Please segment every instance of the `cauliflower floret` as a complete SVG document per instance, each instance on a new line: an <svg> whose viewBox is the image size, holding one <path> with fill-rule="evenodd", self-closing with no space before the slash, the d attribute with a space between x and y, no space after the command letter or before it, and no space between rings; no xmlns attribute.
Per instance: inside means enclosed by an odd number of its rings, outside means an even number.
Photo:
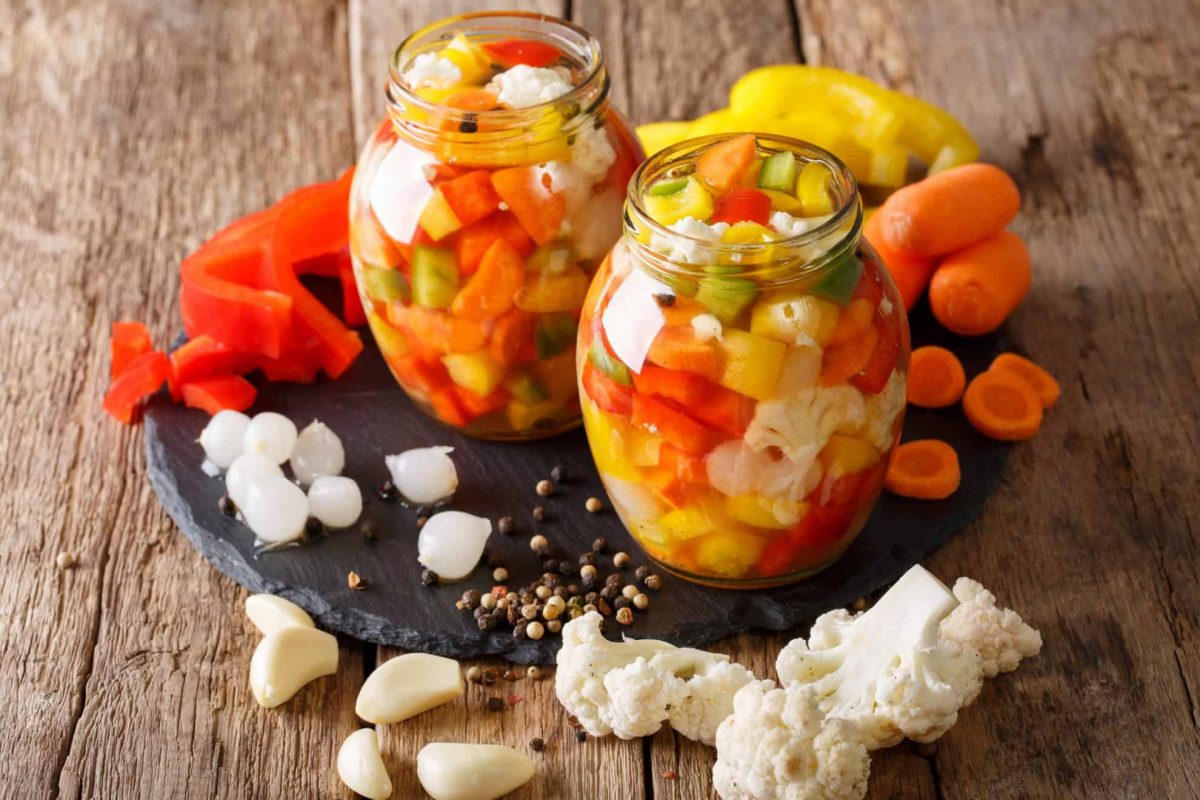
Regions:
<svg viewBox="0 0 1200 800"><path fill-rule="evenodd" d="M642 656L626 666L609 671L604 677L603 683L608 699L607 706L598 706L602 720L619 738L628 739L651 735L657 732L668 718L673 707L682 703L687 695L687 687L682 679L669 672L661 670Z"/></svg>
<svg viewBox="0 0 1200 800"><path fill-rule="evenodd" d="M807 469L833 433L855 434L862 428L866 419L865 405L862 394L854 387L844 384L831 387L814 386L786 399L759 402L754 417L747 429L743 440L754 450L762 451L775 446L802 471Z"/></svg>
<svg viewBox="0 0 1200 800"><path fill-rule="evenodd" d="M878 451L885 452L892 446L895 435L895 423L906 403L906 380L899 370L893 370L885 386L879 393L867 396L865 403L865 423L863 427L863 435Z"/></svg>
<svg viewBox="0 0 1200 800"><path fill-rule="evenodd" d="M1016 669L1023 658L1034 656L1040 651L1042 644L1041 634L1023 621L1014 610L997 607L995 596L976 581L962 576L954 583L953 594L962 603L942 621L940 627L941 637L975 649L981 654L983 674L990 679L1000 672L1008 672Z"/></svg>
<svg viewBox="0 0 1200 800"><path fill-rule="evenodd" d="M981 655L971 647L939 638L938 625L959 603L944 585L920 566L914 566L868 611L852 616L842 609L826 613L815 621L808 641L795 639L779 654L776 668L784 685L799 684L814 688L822 710L829 716L857 722L864 742L870 750L893 745L906 737L924 743L938 738L956 722L958 710L974 700L982 685Z"/></svg>
<svg viewBox="0 0 1200 800"><path fill-rule="evenodd" d="M572 162L593 181L602 178L616 159L616 153L609 140L605 127L595 127L589 122L576 132L574 141L570 148Z"/></svg>
<svg viewBox="0 0 1200 800"><path fill-rule="evenodd" d="M412 63L411 67L403 73L403 81L408 88L412 90L427 87L441 88L454 86L462 81L463 76L459 67L450 59L431 53L426 53L417 56Z"/></svg>
<svg viewBox="0 0 1200 800"><path fill-rule="evenodd" d="M771 214L769 221L770 227L778 233L785 237L791 237L798 236L818 227L829 219L828 215L824 216L805 218L797 218L783 211L777 211Z"/></svg>
<svg viewBox="0 0 1200 800"><path fill-rule="evenodd" d="M719 242L729 227L729 223L721 222L711 225L690 216L686 216L667 226L681 237L672 237L659 234L651 234L651 248L673 262L683 264L694 264L703 263L711 257L711 250L696 240Z"/></svg>
<svg viewBox="0 0 1200 800"><path fill-rule="evenodd" d="M870 764L868 751L858 739L855 724L844 720L825 718L811 689L797 683L780 690L771 680L748 683L736 693L733 703L734 711L719 727L716 735L717 759L713 769L713 786L724 800L857 800L866 794Z"/></svg>
<svg viewBox="0 0 1200 800"><path fill-rule="evenodd" d="M747 669L739 664L731 662L718 662L695 674L686 684L687 691L684 699L671 707L669 716L671 727L684 736L710 745L714 744L717 728L732 711L732 698L741 687L754 680L754 675Z"/></svg>
<svg viewBox="0 0 1200 800"><path fill-rule="evenodd" d="M541 68L524 65L518 65L496 75L487 85L485 89L495 95L500 103L512 109L531 107L552 101L570 92L573 87L570 81L564 75L565 71L553 68Z"/></svg>
<svg viewBox="0 0 1200 800"><path fill-rule="evenodd" d="M697 339L702 342L714 339L719 342L723 341L723 327L721 321L715 316L711 314L700 314L692 318L691 325Z"/></svg>

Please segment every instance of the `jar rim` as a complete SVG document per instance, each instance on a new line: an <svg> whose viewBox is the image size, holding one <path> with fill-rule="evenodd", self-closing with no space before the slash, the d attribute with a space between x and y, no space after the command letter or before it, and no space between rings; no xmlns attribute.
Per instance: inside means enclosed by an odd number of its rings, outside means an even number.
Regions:
<svg viewBox="0 0 1200 800"><path fill-rule="evenodd" d="M548 110L577 103L582 113L576 116L581 119L604 100L609 88L600 41L582 27L566 19L535 12L505 11L481 11L448 17L425 26L406 37L392 54L389 64L389 79L386 92L390 106L403 110L412 109L424 114L435 114L442 121L486 120L489 124L504 128L517 128L540 119ZM405 86L402 77L405 67L418 56L447 41L466 27L476 28L483 33L518 35L551 43L581 62L583 76L570 92L546 102L517 109L499 109L471 111L449 107L423 98Z"/></svg>
<svg viewBox="0 0 1200 800"><path fill-rule="evenodd" d="M661 270L670 273L704 275L707 264L683 263L672 260L635 236L639 229L667 241L681 241L729 262L748 264L744 270L722 272L731 276L750 276L768 270L778 273L780 261L789 258L802 262L784 280L809 275L835 262L846 248L855 244L856 235L861 235L863 212L857 181L847 166L833 153L810 142L786 136L748 131L716 134L684 140L656 152L638 167L628 185L624 219L626 234L631 234L639 255L653 262ZM792 152L808 161L821 163L830 169L837 192L835 210L823 222L802 233L765 242L730 243L712 240L678 231L656 221L649 215L642 200L651 184L674 170L692 165L703 152L731 138L747 133L754 135L758 152ZM833 243L815 258L805 258L802 254L814 245L828 239ZM764 262L763 258L775 253L781 254Z"/></svg>

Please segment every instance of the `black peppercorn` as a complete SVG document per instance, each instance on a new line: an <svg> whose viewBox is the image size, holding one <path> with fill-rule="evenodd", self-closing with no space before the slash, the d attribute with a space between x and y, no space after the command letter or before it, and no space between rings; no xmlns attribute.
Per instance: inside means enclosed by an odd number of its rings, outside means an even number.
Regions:
<svg viewBox="0 0 1200 800"><path fill-rule="evenodd" d="M490 711L499 712L504 709L504 701L498 697L490 697L487 702L487 706Z"/></svg>
<svg viewBox="0 0 1200 800"><path fill-rule="evenodd" d="M636 568L635 573L635 578L639 581L644 581L645 579L650 573L649 567L643 565Z"/></svg>
<svg viewBox="0 0 1200 800"><path fill-rule="evenodd" d="M479 609L485 611L483 615L477 617L477 625L480 630L485 631L495 629L497 622L496 617L489 613L486 613L485 609Z"/></svg>
<svg viewBox="0 0 1200 800"><path fill-rule="evenodd" d="M378 537L379 531L379 527L376 521L371 519L367 519L362 524L361 529L365 538L368 540L374 540Z"/></svg>
<svg viewBox="0 0 1200 800"><path fill-rule="evenodd" d="M483 616L490 615L490 611L486 608L482 606L474 607L473 616L477 620Z"/></svg>
<svg viewBox="0 0 1200 800"><path fill-rule="evenodd" d="M561 585L561 581L559 577L551 574L544 577L543 580L543 585L552 590L558 589Z"/></svg>
<svg viewBox="0 0 1200 800"><path fill-rule="evenodd" d="M670 307L674 305L676 297L673 293L657 293L652 295L660 307Z"/></svg>
<svg viewBox="0 0 1200 800"><path fill-rule="evenodd" d="M584 597L584 604L593 604L600 596L595 592L588 592Z"/></svg>
<svg viewBox="0 0 1200 800"><path fill-rule="evenodd" d="M597 561L597 553L590 551L581 554L579 557L578 562L581 567L587 565L595 565Z"/></svg>
<svg viewBox="0 0 1200 800"><path fill-rule="evenodd" d="M605 584L607 586L613 586L622 587L625 582L623 577L617 573L612 573L606 577Z"/></svg>
<svg viewBox="0 0 1200 800"><path fill-rule="evenodd" d="M551 558L547 558L542 562L543 569L547 572L552 572L557 571L559 563L557 559Z"/></svg>
<svg viewBox="0 0 1200 800"><path fill-rule="evenodd" d="M574 566L569 560L561 560L558 565L558 571L561 575L569 577L574 574Z"/></svg>
<svg viewBox="0 0 1200 800"><path fill-rule="evenodd" d="M473 609L479 606L481 598L481 593L476 590L472 589L464 591L462 598L463 603L469 608Z"/></svg>
<svg viewBox="0 0 1200 800"><path fill-rule="evenodd" d="M322 534L324 530L324 526L318 518L311 517L306 521L305 528L305 535L309 538L313 538Z"/></svg>
<svg viewBox="0 0 1200 800"><path fill-rule="evenodd" d="M541 506L535 506L532 510L532 515L535 520L540 522L545 520L546 514L545 509Z"/></svg>
<svg viewBox="0 0 1200 800"><path fill-rule="evenodd" d="M506 536L510 535L514 532L515 528L514 522L512 517L507 515L502 517L498 520L498 530L500 534Z"/></svg>
<svg viewBox="0 0 1200 800"><path fill-rule="evenodd" d="M570 595L569 589L566 587L560 585L555 587L554 588L553 592L554 596L556 596L566 600Z"/></svg>
<svg viewBox="0 0 1200 800"><path fill-rule="evenodd" d="M582 743L587 741L587 733L583 730L576 730L575 735L577 741Z"/></svg>
<svg viewBox="0 0 1200 800"><path fill-rule="evenodd" d="M464 118L459 122L459 131L466 134L475 133L478 131L477 121L473 113L468 112L464 114Z"/></svg>
<svg viewBox="0 0 1200 800"><path fill-rule="evenodd" d="M385 502L393 502L398 496L398 491L391 480L386 480L378 487L376 492L379 499Z"/></svg>
<svg viewBox="0 0 1200 800"><path fill-rule="evenodd" d="M540 737L534 737L529 744L530 748L536 752L540 752L544 750L545 745L544 740Z"/></svg>
<svg viewBox="0 0 1200 800"><path fill-rule="evenodd" d="M615 599L614 604L615 608L618 609L630 607L632 605L632 601L627 598L620 596Z"/></svg>
<svg viewBox="0 0 1200 800"><path fill-rule="evenodd" d="M616 598L620 596L620 587L612 584L605 586L600 593L600 597L610 602L614 602Z"/></svg>
<svg viewBox="0 0 1200 800"><path fill-rule="evenodd" d="M237 508L231 498L226 495L220 498L218 502L218 507L222 514L229 517L235 517L237 513Z"/></svg>
<svg viewBox="0 0 1200 800"><path fill-rule="evenodd" d="M437 585L439 581L439 576L432 570L426 569L421 572L421 579L423 586L432 587Z"/></svg>
<svg viewBox="0 0 1200 800"><path fill-rule="evenodd" d="M593 541L592 546L593 553L604 553L607 549L608 546L607 541L604 537L599 537Z"/></svg>
<svg viewBox="0 0 1200 800"><path fill-rule="evenodd" d="M561 464L557 464L552 469L550 473L551 479L557 483L561 483L567 479L567 469Z"/></svg>
<svg viewBox="0 0 1200 800"><path fill-rule="evenodd" d="M526 626L527 628L528 621L521 618L518 613L518 619L513 625L513 638L518 641L525 640L527 637Z"/></svg>

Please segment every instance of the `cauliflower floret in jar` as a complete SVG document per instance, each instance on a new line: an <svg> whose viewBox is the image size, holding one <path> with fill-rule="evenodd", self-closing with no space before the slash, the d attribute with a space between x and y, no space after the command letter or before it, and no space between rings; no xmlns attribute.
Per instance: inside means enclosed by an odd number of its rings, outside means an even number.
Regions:
<svg viewBox="0 0 1200 800"><path fill-rule="evenodd" d="M789 398L760 402L745 435L745 443L757 451L776 447L803 471L809 466L834 433L854 434L861 429L865 421L865 405L862 394L852 386L842 384L831 387L814 387L798 392Z"/></svg>
<svg viewBox="0 0 1200 800"><path fill-rule="evenodd" d="M828 220L830 216L808 217L795 217L784 211L774 211L769 218L769 226L783 237L792 237L801 235L815 229Z"/></svg>
<svg viewBox="0 0 1200 800"><path fill-rule="evenodd" d="M585 125L575 133L575 141L570 147L572 163L587 175L594 181L604 176L616 158L616 153L609 140L605 126Z"/></svg>
<svg viewBox="0 0 1200 800"><path fill-rule="evenodd" d="M496 95L500 103L512 109L531 107L552 101L570 92L573 87L568 75L560 68L541 68L524 65L518 65L495 76L487 85L486 89Z"/></svg>
<svg viewBox="0 0 1200 800"><path fill-rule="evenodd" d="M895 423L905 406L906 379L898 370L893 370L882 391L873 395L867 395L865 403L865 422L862 432L865 439L881 452L885 452L892 446L895 436Z"/></svg>
<svg viewBox="0 0 1200 800"><path fill-rule="evenodd" d="M718 243L729 228L729 223L719 222L710 225L688 215L668 225L668 229L687 238L667 237L660 234L652 234L651 247L662 254L670 261L683 264L699 264L712 257L712 251L692 239L698 239Z"/></svg>
<svg viewBox="0 0 1200 800"><path fill-rule="evenodd" d="M448 58L431 53L426 53L416 57L413 61L411 67L403 73L403 81L409 88L414 90L422 88L444 88L451 87L461 82L463 78L461 70Z"/></svg>

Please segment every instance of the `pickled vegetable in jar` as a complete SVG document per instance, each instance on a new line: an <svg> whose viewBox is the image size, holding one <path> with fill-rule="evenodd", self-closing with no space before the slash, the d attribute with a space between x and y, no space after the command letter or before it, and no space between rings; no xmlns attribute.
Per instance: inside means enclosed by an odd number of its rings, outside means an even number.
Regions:
<svg viewBox="0 0 1200 800"><path fill-rule="evenodd" d="M622 236L592 284L580 324L578 363L584 419L591 450L615 511L648 554L670 571L697 582L740 589L801 580L836 561L860 531L880 493L888 458L900 437L910 338L903 304L881 261L861 237L862 207L854 179L843 164L825 150L793 139L743 134L690 140L661 151L640 167L629 188Z"/></svg>
<svg viewBox="0 0 1200 800"><path fill-rule="evenodd" d="M393 375L421 410L472 436L495 439L524 439L551 435L573 427L580 420L574 350L581 307L593 274L621 232L621 209L628 181L643 156L630 128L608 102L608 80L599 44L582 29L563 21L534 14L498 13L458 16L420 30L401 45L391 63L387 115L362 151L351 194L351 253L369 326Z"/></svg>

